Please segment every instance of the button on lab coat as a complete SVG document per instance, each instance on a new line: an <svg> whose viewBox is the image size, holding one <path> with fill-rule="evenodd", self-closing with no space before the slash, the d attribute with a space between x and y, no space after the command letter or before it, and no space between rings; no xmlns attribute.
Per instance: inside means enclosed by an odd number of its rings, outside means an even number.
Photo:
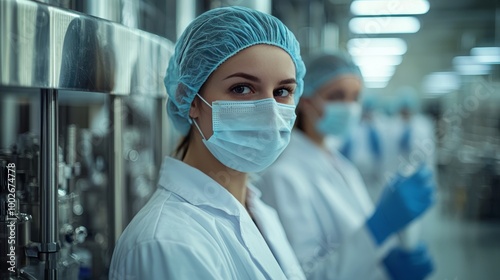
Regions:
<svg viewBox="0 0 500 280"><path fill-rule="evenodd" d="M262 192L262 200L276 209L291 244L308 279L329 279L346 280L369 279L387 279L387 275L381 264L381 258L387 249L377 247L365 223L373 211L373 205L368 195L361 177L355 168L338 152L329 152L321 149L299 131L294 131L289 145L275 163L258 177L256 184Z"/></svg>
<svg viewBox="0 0 500 280"><path fill-rule="evenodd" d="M110 279L292 279L304 279L304 274L288 242L275 212L259 200L258 190L250 188L247 202L254 218L254 222L244 207L224 188L202 172L182 162L172 158L166 158L161 170L158 188L146 205L141 209L126 228L116 244L110 267Z"/></svg>

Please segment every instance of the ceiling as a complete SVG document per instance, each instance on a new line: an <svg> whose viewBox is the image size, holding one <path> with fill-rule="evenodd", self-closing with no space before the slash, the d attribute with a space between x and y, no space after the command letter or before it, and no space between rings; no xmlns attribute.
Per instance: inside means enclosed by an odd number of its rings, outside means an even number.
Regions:
<svg viewBox="0 0 500 280"><path fill-rule="evenodd" d="M430 6L429 12L423 15L418 15L421 27L417 33L411 34L398 34L394 36L404 39L408 45L408 49L389 84L385 89L377 90L390 94L401 86L411 86L420 91L423 79L427 74L438 71L453 71L452 59L459 55L469 55L470 49L477 46L500 46L500 0L429 0ZM285 21L293 26L301 18L296 15L309 11L310 16L297 25L308 24L322 16L325 22L335 23L339 28L339 38L338 47L345 50L347 39L361 36L350 33L347 25L352 15L349 10L351 0L324 0L320 1L306 0L274 0L273 5L274 9L286 10L277 16L285 17ZM314 14L314 11L310 7L313 2L320 5L324 8L323 15ZM500 80L498 70L486 78ZM295 7L295 14L290 15L289 9L285 9L291 5Z"/></svg>

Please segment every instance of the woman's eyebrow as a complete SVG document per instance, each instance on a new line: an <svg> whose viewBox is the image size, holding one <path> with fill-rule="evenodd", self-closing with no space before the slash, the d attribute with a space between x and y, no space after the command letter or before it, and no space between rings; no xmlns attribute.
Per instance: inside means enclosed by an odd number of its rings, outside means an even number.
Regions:
<svg viewBox="0 0 500 280"><path fill-rule="evenodd" d="M291 79L287 79L280 81L279 85L280 83L280 85L285 84L293 84L291 83L295 84L297 83L295 79L293 78L289 78Z"/></svg>
<svg viewBox="0 0 500 280"><path fill-rule="evenodd" d="M258 77L245 73L241 72L237 72L237 73L232 74L223 79L225 80L234 77L240 77L256 82L260 82L260 79Z"/></svg>
<svg viewBox="0 0 500 280"><path fill-rule="evenodd" d="M245 73L241 72L237 72L226 77L224 80L235 77L240 77L256 82L260 82L260 80L258 77ZM280 85L287 84L295 84L297 83L295 79L293 78L289 78L291 79L286 79L279 82Z"/></svg>

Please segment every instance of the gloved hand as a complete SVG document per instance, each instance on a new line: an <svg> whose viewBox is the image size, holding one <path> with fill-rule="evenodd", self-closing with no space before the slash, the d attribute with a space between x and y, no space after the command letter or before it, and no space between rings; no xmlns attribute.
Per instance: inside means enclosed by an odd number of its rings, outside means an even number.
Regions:
<svg viewBox="0 0 500 280"><path fill-rule="evenodd" d="M435 188L432 176L432 172L427 166L421 166L417 172L407 178L398 175L392 183L385 188L373 215L367 220L367 224L378 245L382 244L389 235L402 229L410 222L421 215L432 205L433 199L433 193Z"/></svg>
<svg viewBox="0 0 500 280"><path fill-rule="evenodd" d="M392 280L420 280L424 279L431 274L434 269L433 263L424 244L420 244L416 249L410 251L400 248L396 248L391 251L384 260L383 262L388 273Z"/></svg>

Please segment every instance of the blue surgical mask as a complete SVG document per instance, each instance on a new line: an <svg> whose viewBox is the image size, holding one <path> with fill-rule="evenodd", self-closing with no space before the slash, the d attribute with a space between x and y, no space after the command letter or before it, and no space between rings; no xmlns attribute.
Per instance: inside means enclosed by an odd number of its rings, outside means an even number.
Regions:
<svg viewBox="0 0 500 280"><path fill-rule="evenodd" d="M291 131L296 117L294 105L280 104L272 98L248 101L214 101L211 105L198 95L206 104L212 108L212 116L213 134L207 141L196 121L192 120L203 138L203 142L209 151L223 164L233 169L243 172L260 172L272 164L287 146L290 140Z"/></svg>
<svg viewBox="0 0 500 280"><path fill-rule="evenodd" d="M330 102L324 106L324 110L323 115L316 124L316 129L324 135L329 135L334 136L340 138L344 138L348 136L355 127L359 124L361 117L361 106L356 102Z"/></svg>

